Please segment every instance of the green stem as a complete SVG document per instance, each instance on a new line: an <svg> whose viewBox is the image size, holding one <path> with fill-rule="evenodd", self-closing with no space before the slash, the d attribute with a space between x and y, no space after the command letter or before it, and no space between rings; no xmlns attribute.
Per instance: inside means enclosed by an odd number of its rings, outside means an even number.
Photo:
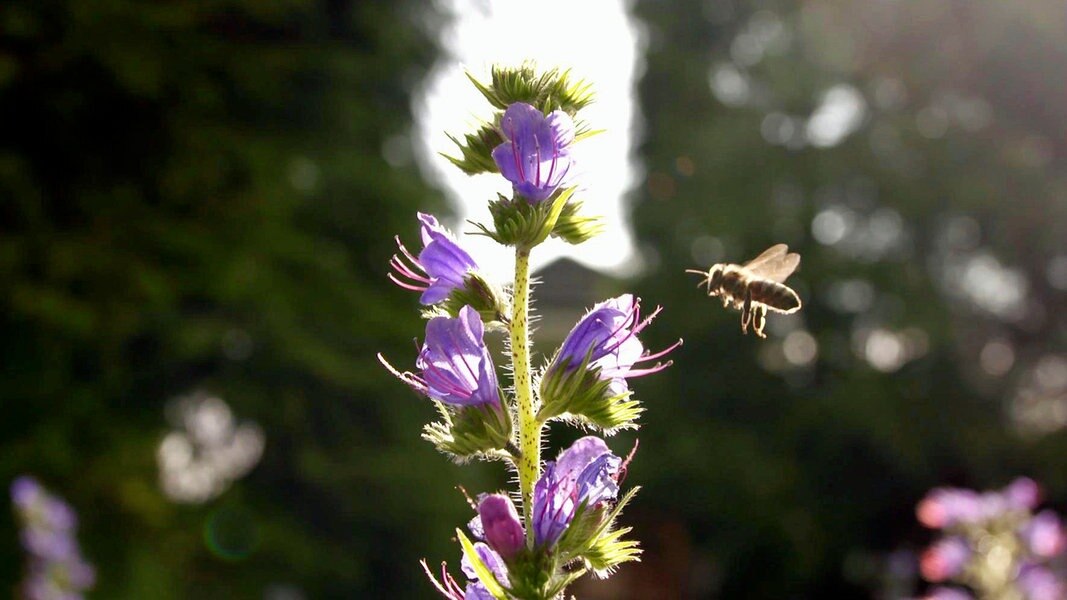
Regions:
<svg viewBox="0 0 1067 600"><path fill-rule="evenodd" d="M532 546L533 540L532 515L532 498L534 484L540 475L540 460L541 428L536 418L530 370L529 337L529 263L530 249L519 245L516 249L515 274L513 293L513 308L510 326L510 337L515 394L519 417L519 444L521 455L518 460L518 471L527 544Z"/></svg>

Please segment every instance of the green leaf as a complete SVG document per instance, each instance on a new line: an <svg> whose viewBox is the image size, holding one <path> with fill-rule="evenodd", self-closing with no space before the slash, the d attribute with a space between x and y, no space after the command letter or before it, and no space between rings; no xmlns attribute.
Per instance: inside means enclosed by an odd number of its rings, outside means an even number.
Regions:
<svg viewBox="0 0 1067 600"><path fill-rule="evenodd" d="M473 544L459 528L456 532L461 544L464 554L470 563L476 574L480 582L484 585L491 595L498 600L509 600L509 597L492 572L483 562Z"/></svg>

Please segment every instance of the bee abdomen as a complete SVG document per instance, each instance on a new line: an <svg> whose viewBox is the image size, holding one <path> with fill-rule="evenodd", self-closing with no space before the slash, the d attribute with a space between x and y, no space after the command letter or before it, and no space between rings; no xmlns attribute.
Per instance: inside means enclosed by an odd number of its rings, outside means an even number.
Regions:
<svg viewBox="0 0 1067 600"><path fill-rule="evenodd" d="M765 279L755 279L749 283L752 300L765 305L770 309L785 314L792 313L801 308L801 302L797 294L789 286Z"/></svg>

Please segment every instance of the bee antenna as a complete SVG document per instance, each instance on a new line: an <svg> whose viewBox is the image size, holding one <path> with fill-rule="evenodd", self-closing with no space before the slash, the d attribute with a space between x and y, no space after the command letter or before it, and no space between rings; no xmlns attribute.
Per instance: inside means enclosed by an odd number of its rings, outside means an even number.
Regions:
<svg viewBox="0 0 1067 600"><path fill-rule="evenodd" d="M704 271L692 269L688 269L684 272L694 274L703 275L704 279L698 283L696 287L698 288L704 285L708 285L710 288L711 275L711 271Z"/></svg>

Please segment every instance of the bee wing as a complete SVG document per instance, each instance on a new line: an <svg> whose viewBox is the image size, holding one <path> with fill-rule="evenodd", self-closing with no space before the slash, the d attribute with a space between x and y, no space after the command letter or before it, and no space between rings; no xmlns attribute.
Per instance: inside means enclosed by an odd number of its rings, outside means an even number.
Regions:
<svg viewBox="0 0 1067 600"><path fill-rule="evenodd" d="M768 262L785 255L788 250L787 244L776 244L763 252L755 258L742 265L743 267L753 271L759 268L761 264Z"/></svg>
<svg viewBox="0 0 1067 600"><path fill-rule="evenodd" d="M777 244L769 248L754 259L742 266L754 274L779 283L783 282L796 268L801 260L798 253L788 253L788 246L784 244Z"/></svg>
<svg viewBox="0 0 1067 600"><path fill-rule="evenodd" d="M796 253L789 253L763 262L755 267L748 267L754 274L778 283L784 282L796 269L800 261L800 255Z"/></svg>

